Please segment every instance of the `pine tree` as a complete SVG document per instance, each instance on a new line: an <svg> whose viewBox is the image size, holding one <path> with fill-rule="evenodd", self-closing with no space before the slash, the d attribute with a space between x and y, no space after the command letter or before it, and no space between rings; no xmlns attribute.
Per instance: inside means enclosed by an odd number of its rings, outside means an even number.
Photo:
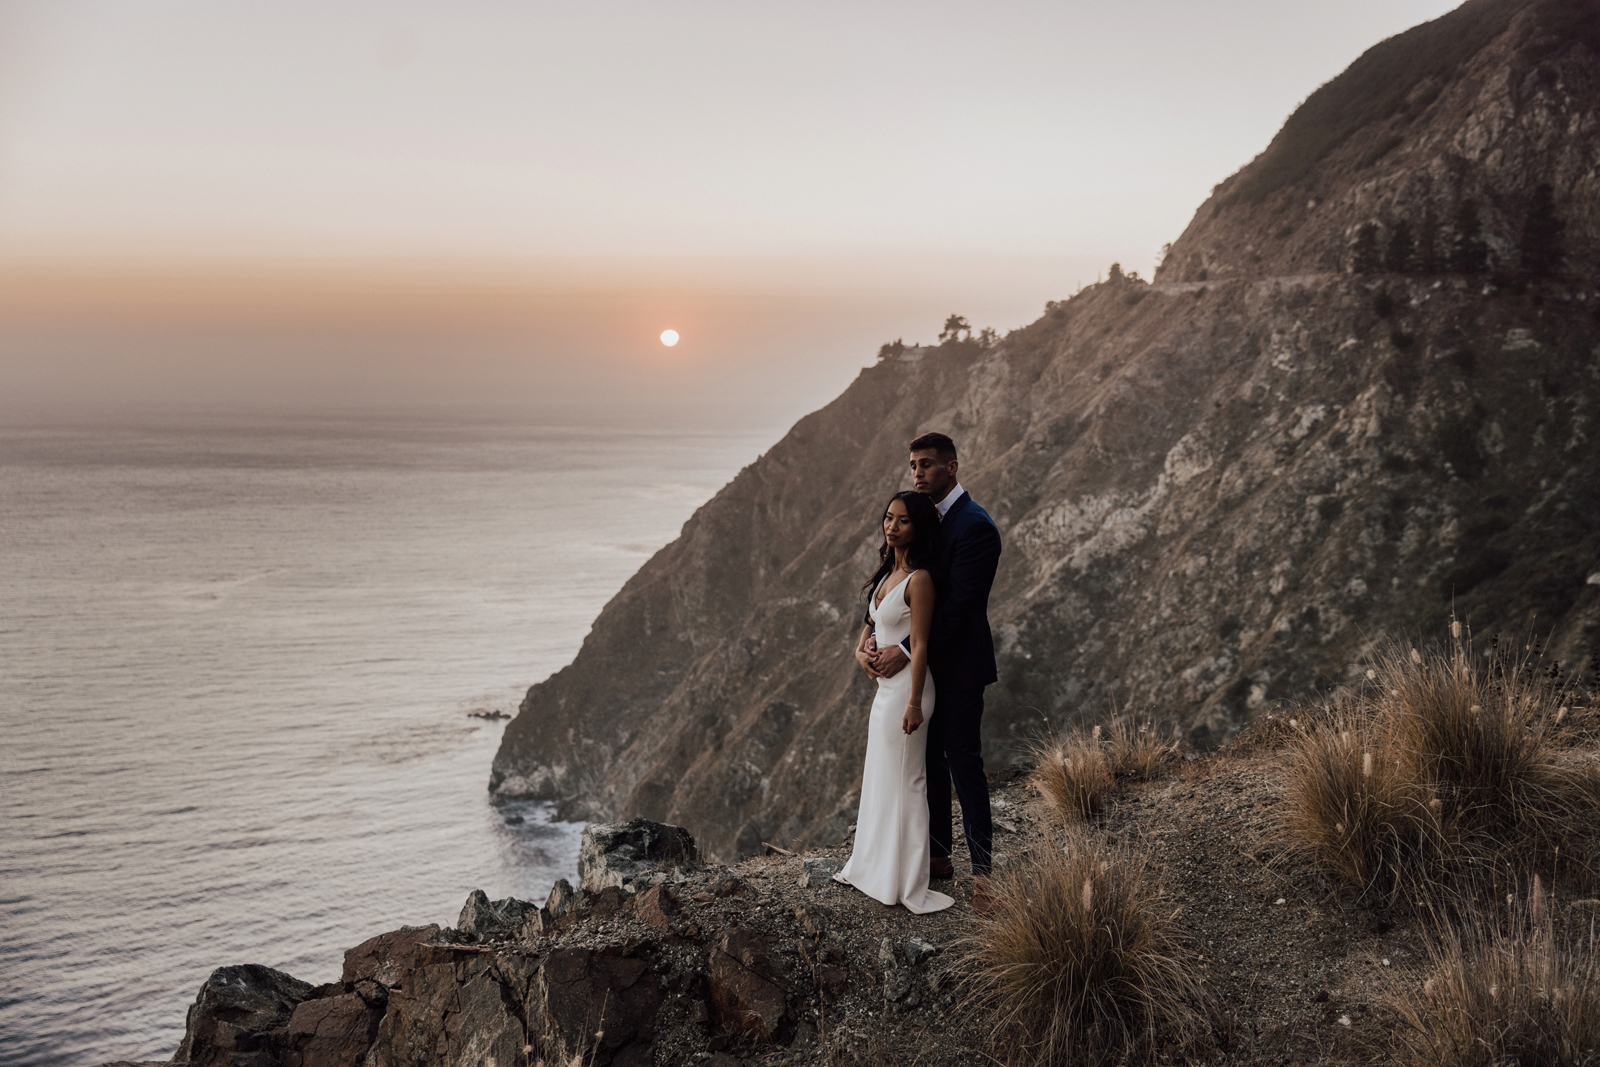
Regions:
<svg viewBox="0 0 1600 1067"><path fill-rule="evenodd" d="M1521 266L1526 273L1534 275L1551 275L1559 272L1564 258L1562 247L1562 233L1566 223L1555 215L1553 189L1549 182L1536 187L1530 202L1524 224L1521 251Z"/></svg>
<svg viewBox="0 0 1600 1067"><path fill-rule="evenodd" d="M1378 228L1373 222L1363 223L1357 231L1352 248L1352 273L1363 274L1375 273L1380 267L1380 259L1377 240Z"/></svg>
<svg viewBox="0 0 1600 1067"><path fill-rule="evenodd" d="M940 342L955 342L962 339L960 335L965 331L970 335L970 326L968 320L963 316L952 314L945 321L944 328L939 335Z"/></svg>
<svg viewBox="0 0 1600 1067"><path fill-rule="evenodd" d="M1441 266L1440 247L1440 227L1438 219L1431 206L1425 208L1418 236L1416 255L1417 269L1424 274L1434 274L1439 273Z"/></svg>
<svg viewBox="0 0 1600 1067"><path fill-rule="evenodd" d="M1112 284L1121 284L1124 280L1124 274L1119 262L1113 262L1108 270L1107 281Z"/></svg>
<svg viewBox="0 0 1600 1067"><path fill-rule="evenodd" d="M1399 219L1390 229L1390 234L1384 258L1384 269L1391 273L1409 273L1414 269L1415 249L1410 226L1406 219Z"/></svg>
<svg viewBox="0 0 1600 1067"><path fill-rule="evenodd" d="M1489 266L1489 249L1482 237L1482 226L1476 201L1470 199L1461 201L1452 226L1453 236L1449 266L1453 273L1478 274L1486 272Z"/></svg>

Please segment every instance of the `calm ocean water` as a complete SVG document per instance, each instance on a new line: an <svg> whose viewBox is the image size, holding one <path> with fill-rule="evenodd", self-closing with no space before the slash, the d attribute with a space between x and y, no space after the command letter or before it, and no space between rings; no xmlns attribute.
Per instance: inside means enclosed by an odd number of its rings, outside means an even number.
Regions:
<svg viewBox="0 0 1600 1067"><path fill-rule="evenodd" d="M470 889L541 900L555 878L575 874L578 826L552 822L541 805L491 806L485 788L501 725L468 716L474 710L513 711L525 687L570 661L596 612L634 570L773 435L561 428L506 421L310 417L110 426L0 424L0 1064L90 1065L117 1058L166 1058L181 1039L185 1009L210 970L225 963L264 963L316 983L336 978L344 949L398 924L451 923Z"/></svg>

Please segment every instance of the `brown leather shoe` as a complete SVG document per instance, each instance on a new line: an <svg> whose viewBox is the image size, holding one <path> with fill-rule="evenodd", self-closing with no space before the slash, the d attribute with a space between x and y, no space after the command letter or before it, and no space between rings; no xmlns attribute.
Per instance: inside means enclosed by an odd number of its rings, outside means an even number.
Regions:
<svg viewBox="0 0 1600 1067"><path fill-rule="evenodd" d="M954 866L952 857L931 857L930 862L930 879L949 879L954 877Z"/></svg>
<svg viewBox="0 0 1600 1067"><path fill-rule="evenodd" d="M989 915L994 909L994 898L989 877L985 875L978 875L973 878L972 899L972 907L975 912L982 915Z"/></svg>

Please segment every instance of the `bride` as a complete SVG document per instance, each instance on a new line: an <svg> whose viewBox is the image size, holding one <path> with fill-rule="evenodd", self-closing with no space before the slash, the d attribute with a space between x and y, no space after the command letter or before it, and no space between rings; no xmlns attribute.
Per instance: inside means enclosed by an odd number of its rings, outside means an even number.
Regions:
<svg viewBox="0 0 1600 1067"><path fill-rule="evenodd" d="M834 879L853 886L886 905L902 904L913 913L928 913L951 907L954 898L929 889L930 854L925 762L927 731L919 728L934 714L935 689L927 664L927 643L936 591L928 569L937 553L939 515L926 495L906 490L891 498L883 515L884 543L880 550L880 566L866 584L870 608L855 651L856 660L878 684L871 712L853 855ZM909 633L911 653L909 667L888 678L878 675L867 642L875 637L878 648L900 643Z"/></svg>

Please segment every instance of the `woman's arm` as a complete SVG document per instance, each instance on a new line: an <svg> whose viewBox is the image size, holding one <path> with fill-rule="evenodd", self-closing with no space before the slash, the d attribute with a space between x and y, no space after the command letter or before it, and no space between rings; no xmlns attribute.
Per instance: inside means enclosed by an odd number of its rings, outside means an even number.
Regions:
<svg viewBox="0 0 1600 1067"><path fill-rule="evenodd" d="M875 666L872 653L869 649L869 640L873 637L874 631L871 625L867 624L863 628L854 651L854 655L858 662L869 675L874 678L881 677Z"/></svg>
<svg viewBox="0 0 1600 1067"><path fill-rule="evenodd" d="M906 599L911 612L911 628L910 637L911 655L909 665L912 682L912 691L903 720L903 731L909 735L921 725L925 718L921 706L927 671L928 637L931 627L935 594L934 584L928 570L919 570L911 577L906 590Z"/></svg>

